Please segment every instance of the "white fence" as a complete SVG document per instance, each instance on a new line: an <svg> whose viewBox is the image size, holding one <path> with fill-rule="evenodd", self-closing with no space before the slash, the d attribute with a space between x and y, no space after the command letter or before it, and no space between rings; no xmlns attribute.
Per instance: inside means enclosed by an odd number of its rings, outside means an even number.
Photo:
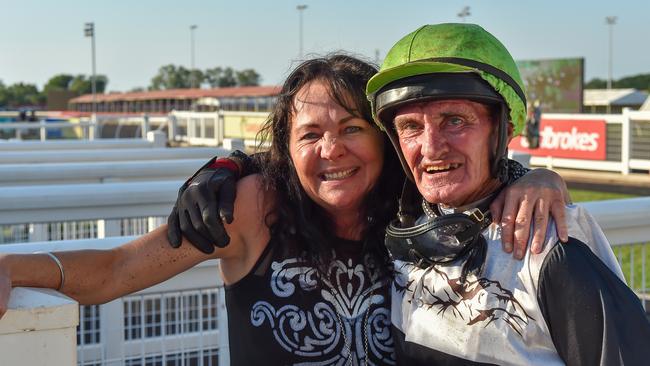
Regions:
<svg viewBox="0 0 650 366"><path fill-rule="evenodd" d="M142 365L149 364L218 366L229 364L227 324L223 286L218 273L218 261L212 260L202 263L162 283L100 306L82 306L79 313L79 327L77 333L77 359L79 365ZM37 251L60 251L82 249L109 249L129 241L133 237L117 237L117 238L19 244L0 246L0 252L31 253ZM46 350L57 354L58 358L71 359L58 353L71 350ZM0 356L2 360L21 356L12 354ZM13 322L5 318L0 323ZM32 352L41 352L32 348Z"/></svg>
<svg viewBox="0 0 650 366"><path fill-rule="evenodd" d="M8 122L0 123L0 131L10 131L15 130L15 138L20 140L26 130L39 130L39 140L44 141L48 138L47 130L53 130L70 129L81 130L77 138L93 140L102 137L118 138L122 137L133 138L146 138L148 132L157 131L166 133L169 141L181 141L192 145L221 146L226 141L233 139L242 141L245 146L253 146L255 142L255 136L261 125L268 117L268 112L243 112L233 111L199 112L173 111L163 116L152 116L145 114L135 116L113 115L95 115L72 120L68 122L47 122L43 120L35 122Z"/></svg>
<svg viewBox="0 0 650 366"><path fill-rule="evenodd" d="M606 160L571 159L548 156L532 156L530 161L531 165L563 168L621 172L623 174L629 174L631 170L650 171L650 111L632 111L625 109L622 114L544 114L541 119L554 120L576 120L576 124L581 120L604 120L606 124Z"/></svg>

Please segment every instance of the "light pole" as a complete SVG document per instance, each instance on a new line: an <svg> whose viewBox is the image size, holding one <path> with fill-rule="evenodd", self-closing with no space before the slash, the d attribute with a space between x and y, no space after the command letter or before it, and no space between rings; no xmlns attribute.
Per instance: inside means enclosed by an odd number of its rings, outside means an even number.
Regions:
<svg viewBox="0 0 650 366"><path fill-rule="evenodd" d="M301 5L297 5L296 8L298 10L299 14L299 57L302 58L303 56L303 12L307 7L308 6L303 4Z"/></svg>
<svg viewBox="0 0 650 366"><path fill-rule="evenodd" d="M471 15L469 6L465 6L457 15L460 19L461 17L462 22L465 23L465 18Z"/></svg>
<svg viewBox="0 0 650 366"><path fill-rule="evenodd" d="M95 45L94 22L89 22L84 24L84 33L85 37L91 37L91 47L92 69L91 83L92 97L92 110L93 116L96 112L96 68Z"/></svg>
<svg viewBox="0 0 650 366"><path fill-rule="evenodd" d="M195 84L195 76L194 72L195 66L195 49L194 32L197 28L197 25L191 25L190 28L191 45L190 56L190 83L191 88L194 88Z"/></svg>
<svg viewBox="0 0 650 366"><path fill-rule="evenodd" d="M612 85L613 51L613 26L616 24L617 18L616 16L607 16L605 20L609 28L609 55L608 70L608 74L607 89L612 89Z"/></svg>

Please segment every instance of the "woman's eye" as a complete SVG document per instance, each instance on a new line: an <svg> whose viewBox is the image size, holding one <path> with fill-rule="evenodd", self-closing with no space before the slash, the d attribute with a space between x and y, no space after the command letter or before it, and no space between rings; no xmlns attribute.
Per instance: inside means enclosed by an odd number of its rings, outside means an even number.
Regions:
<svg viewBox="0 0 650 366"><path fill-rule="evenodd" d="M359 126L348 126L343 130L347 133L354 133L362 130L363 129Z"/></svg>
<svg viewBox="0 0 650 366"><path fill-rule="evenodd" d="M317 133L311 132L307 132L309 133L305 133L301 138L301 140L311 140L316 139L319 137Z"/></svg>

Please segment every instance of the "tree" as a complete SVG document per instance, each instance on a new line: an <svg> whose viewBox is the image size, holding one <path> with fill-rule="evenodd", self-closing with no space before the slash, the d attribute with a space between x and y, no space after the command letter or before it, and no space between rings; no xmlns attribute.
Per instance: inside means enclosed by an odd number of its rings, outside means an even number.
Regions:
<svg viewBox="0 0 650 366"><path fill-rule="evenodd" d="M8 96L7 106L11 107L34 106L44 105L45 100L44 96L38 91L37 85L22 83L16 83L6 88L6 92Z"/></svg>
<svg viewBox="0 0 650 366"><path fill-rule="evenodd" d="M70 81L69 85L68 90L72 91L79 95L88 94L92 93L92 86L91 77L88 78L84 75L77 75ZM97 75L95 80L96 88L96 93L104 93L105 90L108 83L107 77L103 75Z"/></svg>
<svg viewBox="0 0 650 366"><path fill-rule="evenodd" d="M209 87L215 88L219 86L219 83L223 73L223 69L220 67L213 67L215 68L207 69L205 72L205 81L211 86Z"/></svg>
<svg viewBox="0 0 650 366"><path fill-rule="evenodd" d="M50 91L59 90L69 90L70 84L74 77L69 74L57 74L49 79L47 83L44 85L43 92L46 96Z"/></svg>
<svg viewBox="0 0 650 366"><path fill-rule="evenodd" d="M592 79L584 85L585 90L586 89L602 89L606 88L607 84L607 82L608 81L597 78L593 78L595 79Z"/></svg>
<svg viewBox="0 0 650 366"><path fill-rule="evenodd" d="M261 76L253 69L245 69L237 72L236 71L237 86L257 86L260 84Z"/></svg>
<svg viewBox="0 0 650 366"><path fill-rule="evenodd" d="M614 83L617 88L634 88L639 90L643 90L650 91L650 74L640 74L636 75L625 77L618 80Z"/></svg>
<svg viewBox="0 0 650 366"><path fill-rule="evenodd" d="M0 107L6 107L9 101L9 96L5 86L3 82L0 79Z"/></svg>
<svg viewBox="0 0 650 366"><path fill-rule="evenodd" d="M191 71L182 66L177 66L170 64L161 67L156 75L151 80L150 90L175 89L186 88L190 88L192 84L192 77L196 77L195 85L199 86L203 81L203 73L198 70Z"/></svg>
<svg viewBox="0 0 650 366"><path fill-rule="evenodd" d="M230 87L235 86L237 85L237 81L235 77L235 73L233 69L230 67L226 67L223 71L222 75L219 80L218 86L221 87Z"/></svg>

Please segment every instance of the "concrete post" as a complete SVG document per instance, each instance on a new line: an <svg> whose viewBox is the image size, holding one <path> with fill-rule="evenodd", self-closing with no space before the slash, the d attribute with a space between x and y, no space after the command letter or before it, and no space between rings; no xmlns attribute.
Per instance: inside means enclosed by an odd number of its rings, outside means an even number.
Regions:
<svg viewBox="0 0 650 366"><path fill-rule="evenodd" d="M75 365L77 361L76 338L76 327L79 321L78 304L73 300L53 290L30 288L14 288L11 293L8 305L8 311L0 321L0 356L3 365L28 365L32 366L43 365Z"/></svg>

